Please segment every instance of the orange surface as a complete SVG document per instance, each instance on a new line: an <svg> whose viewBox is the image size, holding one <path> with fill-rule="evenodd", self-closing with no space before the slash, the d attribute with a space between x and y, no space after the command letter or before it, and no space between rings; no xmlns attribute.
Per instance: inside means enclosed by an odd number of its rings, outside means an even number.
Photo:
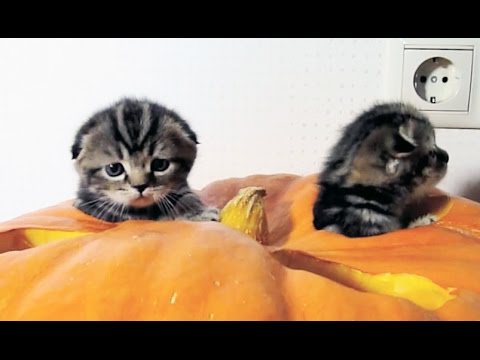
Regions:
<svg viewBox="0 0 480 360"><path fill-rule="evenodd" d="M435 224L369 238L353 239L313 229L311 208L316 195L315 176L274 175L232 179L212 183L199 193L207 203L221 207L245 186L259 186L266 189L265 206L269 229L268 243L265 247L246 235L219 223L129 221L119 224L103 223L76 210L68 202L0 224L0 319L99 319L240 320L419 320L446 319L451 320L480 319L480 204L437 192L418 206L423 212L432 211L442 218ZM389 274L396 276L417 276L450 293L451 297L432 308L398 296L384 295L373 288ZM72 237L40 245L32 241L37 230L78 232ZM361 279L352 283L355 276Z"/></svg>

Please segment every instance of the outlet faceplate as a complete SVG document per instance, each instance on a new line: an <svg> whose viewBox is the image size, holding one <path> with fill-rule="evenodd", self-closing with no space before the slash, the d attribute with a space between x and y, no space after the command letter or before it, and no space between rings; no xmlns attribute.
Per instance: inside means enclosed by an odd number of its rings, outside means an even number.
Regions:
<svg viewBox="0 0 480 360"><path fill-rule="evenodd" d="M480 128L480 104L477 99L480 94L480 80L476 78L476 67L480 66L477 52L480 47L480 39L393 39L388 43L387 60L387 95L392 100L398 100L410 103L426 113L436 127L453 128Z"/></svg>
<svg viewBox="0 0 480 360"><path fill-rule="evenodd" d="M407 101L418 107L420 110L439 111L453 111L468 112L470 96L473 50L435 50L413 49L405 49L404 56L402 90L402 99Z"/></svg>

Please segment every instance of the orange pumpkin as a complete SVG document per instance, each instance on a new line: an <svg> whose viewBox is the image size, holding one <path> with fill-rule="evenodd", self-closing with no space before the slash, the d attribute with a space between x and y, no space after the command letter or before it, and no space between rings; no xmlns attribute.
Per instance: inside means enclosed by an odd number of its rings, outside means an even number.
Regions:
<svg viewBox="0 0 480 360"><path fill-rule="evenodd" d="M199 192L206 203L222 207L243 187L258 186L266 188L265 207L269 231L267 245L262 245L246 235L220 223L164 222L131 221L118 224L103 223L72 208L69 202L20 217L0 225L0 319L94 319L283 320L381 320L480 319L480 204L436 192L422 203L423 211L433 211L442 218L435 224L369 238L353 239L313 229L311 209L317 192L316 176L272 175L223 180L211 184ZM53 242L37 247L39 237Z"/></svg>

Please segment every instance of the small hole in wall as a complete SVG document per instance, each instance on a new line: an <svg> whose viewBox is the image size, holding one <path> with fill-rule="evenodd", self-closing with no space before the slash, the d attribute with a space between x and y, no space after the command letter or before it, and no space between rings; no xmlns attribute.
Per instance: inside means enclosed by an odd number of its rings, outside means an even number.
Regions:
<svg viewBox="0 0 480 360"><path fill-rule="evenodd" d="M442 80L443 84L444 83L448 82L448 77L443 77Z"/></svg>

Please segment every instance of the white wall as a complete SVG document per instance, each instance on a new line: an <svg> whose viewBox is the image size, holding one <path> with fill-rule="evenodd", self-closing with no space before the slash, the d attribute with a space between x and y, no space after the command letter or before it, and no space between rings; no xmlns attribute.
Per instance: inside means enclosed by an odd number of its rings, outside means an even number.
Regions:
<svg viewBox="0 0 480 360"><path fill-rule="evenodd" d="M385 97L386 39L113 39L32 39L0 39L0 221L74 197L77 179L71 163L69 150L75 131L93 112L125 95L150 98L176 110L189 121L201 141L198 159L190 177L192 186L198 188L215 179L259 173L287 173L306 174L318 171L325 154L336 139L339 129L362 109ZM478 130L438 130L438 144L449 151L451 158L450 172L439 187L451 192L480 200L480 171Z"/></svg>

